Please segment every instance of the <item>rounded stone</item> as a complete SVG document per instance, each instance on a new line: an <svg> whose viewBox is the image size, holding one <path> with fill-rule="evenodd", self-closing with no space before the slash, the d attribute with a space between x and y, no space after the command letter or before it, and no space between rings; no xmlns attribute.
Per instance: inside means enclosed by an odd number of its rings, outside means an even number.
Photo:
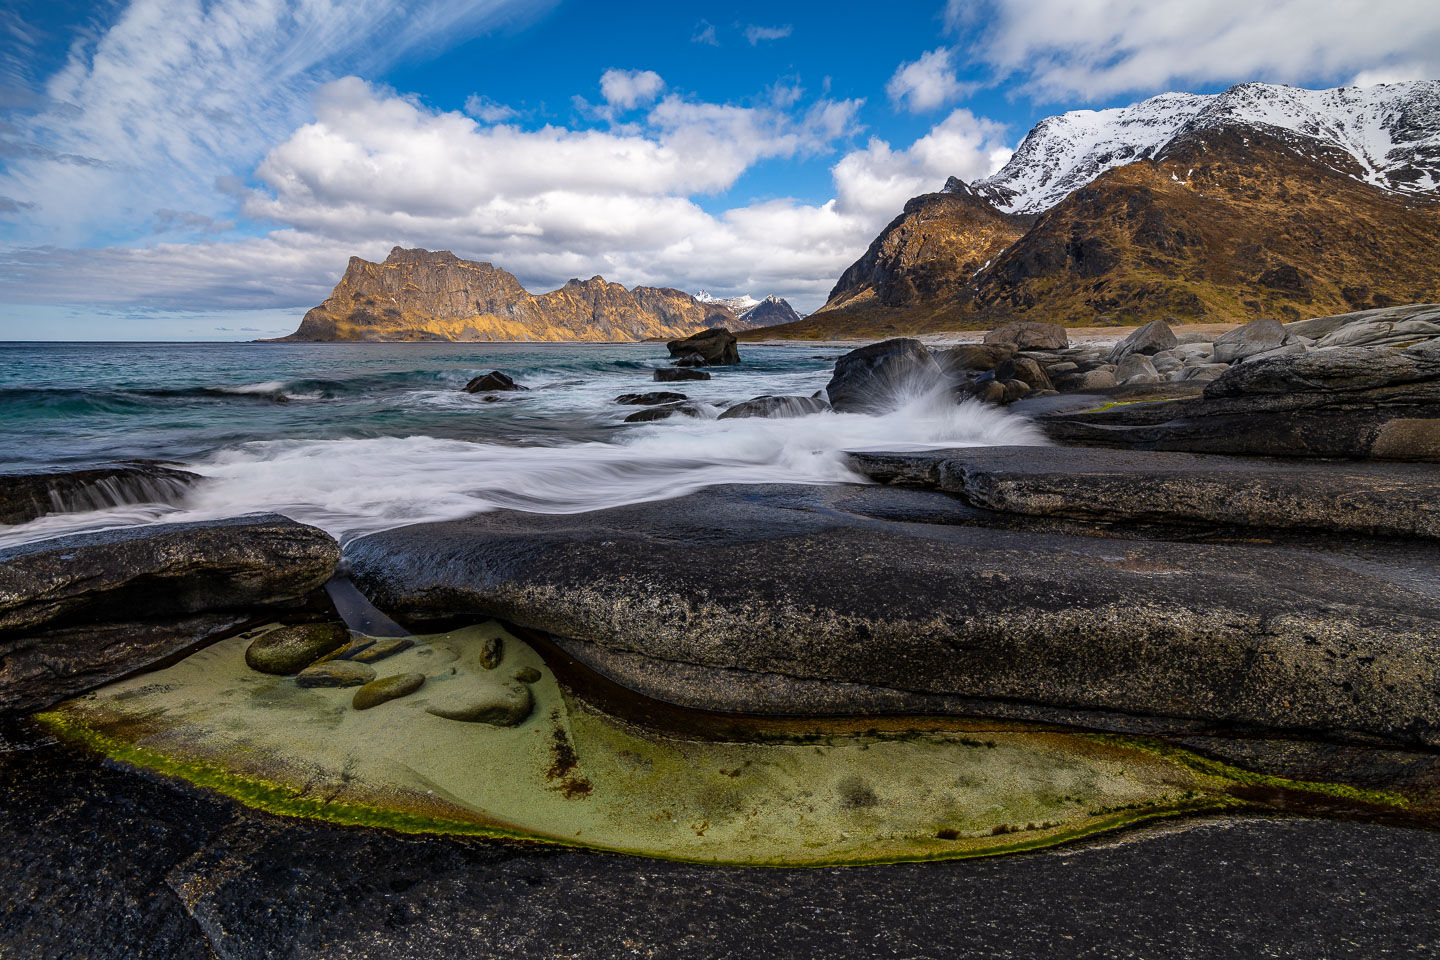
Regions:
<svg viewBox="0 0 1440 960"><path fill-rule="evenodd" d="M278 675L296 674L325 655L345 645L349 639L348 630L341 624L333 623L286 626L270 632L258 638L248 646L245 657L247 665L259 672Z"/></svg>
<svg viewBox="0 0 1440 960"><path fill-rule="evenodd" d="M412 637L378 638L350 655L348 659L361 663L374 663L413 647L415 642Z"/></svg>
<svg viewBox="0 0 1440 960"><path fill-rule="evenodd" d="M528 717L533 708L533 698L527 686L514 682L501 685L485 685L452 696L427 708L427 712L442 718L465 722L475 722L507 727L518 725Z"/></svg>
<svg viewBox="0 0 1440 960"><path fill-rule="evenodd" d="M369 682L357 689L352 700L352 707L357 710L369 709L389 701L412 694L425 683L425 675L418 673L408 673L384 677Z"/></svg>
<svg viewBox="0 0 1440 960"><path fill-rule="evenodd" d="M542 675L540 671L534 667L528 666L524 666L512 672L512 678L520 682L528 684L536 682L540 680Z"/></svg>
<svg viewBox="0 0 1440 960"><path fill-rule="evenodd" d="M370 682L375 679L375 670L363 663L352 661L336 660L307 666L296 677L297 685L304 688L343 687L359 686Z"/></svg>

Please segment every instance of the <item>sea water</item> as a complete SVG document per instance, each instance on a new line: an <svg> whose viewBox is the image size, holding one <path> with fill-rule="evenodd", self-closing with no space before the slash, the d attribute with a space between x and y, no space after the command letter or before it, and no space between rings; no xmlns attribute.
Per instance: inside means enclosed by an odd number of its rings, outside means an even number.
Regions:
<svg viewBox="0 0 1440 960"><path fill-rule="evenodd" d="M789 419L717 419L726 406L764 394L809 396L824 389L843 348L741 345L742 364L710 369L712 380L661 384L651 378L670 361L663 344L494 344L0 343L0 473L48 473L139 460L164 462L206 477L174 502L127 504L100 510L53 514L20 526L0 526L0 545L107 527L218 518L268 510L320 526L342 540L414 522L455 519L498 508L569 513L676 496L718 483L861 482L843 456L846 450L911 450L968 445L1042 442L1032 424L995 408L957 402L938 384L919 384L880 415L824 413ZM626 425L624 417L645 408L618 404L616 396L657 390L682 393L698 404L701 415ZM529 390L488 396L463 392L466 381L492 370L504 371Z"/></svg>

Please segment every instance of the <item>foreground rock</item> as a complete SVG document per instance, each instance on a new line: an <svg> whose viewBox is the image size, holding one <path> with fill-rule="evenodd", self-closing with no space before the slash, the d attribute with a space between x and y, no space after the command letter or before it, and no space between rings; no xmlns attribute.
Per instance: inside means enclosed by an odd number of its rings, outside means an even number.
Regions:
<svg viewBox="0 0 1440 960"><path fill-rule="evenodd" d="M99 510L131 503L178 503L193 484L202 479L196 474L154 464L124 464L112 467L59 473L0 475L0 525L18 525L48 514Z"/></svg>
<svg viewBox="0 0 1440 960"><path fill-rule="evenodd" d="M740 362L735 335L722 328L711 328L683 339L667 342L667 348L672 358L685 365L732 365Z"/></svg>
<svg viewBox="0 0 1440 960"><path fill-rule="evenodd" d="M879 482L928 487L955 494L971 505L1010 514L1108 522L1175 524L1202 524L1209 528L1253 528L1440 540L1440 471L1418 464L1246 459L1222 456L1054 447L977 447L904 454L851 453L856 469Z"/></svg>
<svg viewBox="0 0 1440 960"><path fill-rule="evenodd" d="M281 627L253 641L246 650L246 663L250 668L263 673L282 675L298 674L324 656L340 649L349 641L349 633L342 624L309 624Z"/></svg>
<svg viewBox="0 0 1440 960"><path fill-rule="evenodd" d="M157 525L76 535L0 550L0 710L35 710L193 646L244 621L304 597L328 580L339 558L339 546L325 532L272 514L209 522Z"/></svg>
<svg viewBox="0 0 1440 960"><path fill-rule="evenodd" d="M479 957L622 956L641 950L688 960L724 955L871 958L880 942L897 955L1062 958L1081 942L1098 956L1161 956L1194 960L1237 955L1237 944L1265 944L1274 955L1348 958L1418 955L1440 938L1440 832L1301 818L1225 818L1140 830L1119 841L981 860L831 869L765 869L718 867L542 847L365 830L251 812L227 800L3 731L4 740L20 748L0 753L0 862L10 900L0 914L0 941L35 960L165 958L444 960Z"/></svg>
<svg viewBox="0 0 1440 960"><path fill-rule="evenodd" d="M1158 542L1000 529L946 494L876 488L721 487L673 500L564 517L498 512L463 521L403 528L358 540L352 548L357 583L386 608L408 617L492 615L568 639L567 652L651 694L707 709L842 712L866 709L865 692L888 693L892 710L918 694L930 710L935 695L1101 712L1115 711L1335 734L1357 732L1409 743L1440 744L1440 596L1432 589L1439 551L1434 545L1347 550L1331 540L1322 551L1274 544Z"/></svg>

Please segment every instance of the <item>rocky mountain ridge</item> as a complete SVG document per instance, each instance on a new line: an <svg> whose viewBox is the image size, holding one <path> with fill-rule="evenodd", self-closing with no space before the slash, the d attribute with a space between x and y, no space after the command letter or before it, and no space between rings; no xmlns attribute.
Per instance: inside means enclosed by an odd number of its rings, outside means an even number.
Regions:
<svg viewBox="0 0 1440 960"><path fill-rule="evenodd" d="M1167 94L1121 110L1076 112L1040 122L1002 171L970 186L953 177L940 192L915 198L837 282L825 306L810 317L765 335L805 337L868 336L986 327L1025 317L1072 325L1129 324L1164 318L1172 322L1240 322L1267 315L1285 320L1440 299L1440 277L1433 267L1440 231L1440 83L1429 82L1315 92L1249 83L1212 97Z"/></svg>
<svg viewBox="0 0 1440 960"><path fill-rule="evenodd" d="M705 289L695 293L695 299L702 304L723 306L733 312L741 326L749 328L766 327L801 320L802 316L784 299L775 295L768 295L760 301L747 294L724 298L711 295Z"/></svg>
<svg viewBox="0 0 1440 960"><path fill-rule="evenodd" d="M305 314L298 330L284 341L395 341L418 340L463 341L630 341L687 336L712 326L743 327L734 313L721 303L704 303L677 289L637 286L631 290L597 276L587 280L573 279L557 290L538 295L527 292L514 275L489 263L464 260L447 251L396 248L379 264L355 256L329 298Z"/></svg>

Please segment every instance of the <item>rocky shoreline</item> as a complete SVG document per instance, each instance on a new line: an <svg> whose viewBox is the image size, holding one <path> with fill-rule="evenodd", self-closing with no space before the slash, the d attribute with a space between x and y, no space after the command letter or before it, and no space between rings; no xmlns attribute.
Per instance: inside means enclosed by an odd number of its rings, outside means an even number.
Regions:
<svg viewBox="0 0 1440 960"><path fill-rule="evenodd" d="M375 533L347 544L343 570L378 608L417 632L497 619L531 640L567 694L584 701L586 675L623 700L735 717L978 717L1114 736L1140 736L1231 765L1256 779L1239 798L1253 811L1281 809L1419 825L1423 830L1338 821L1200 820L1117 844L1009 858L987 867L880 868L894 891L930 880L960 891L985 874L1007 889L1061 883L1075 871L1157 870L1187 855L1213 866L1197 886L1218 899L1275 894L1260 876L1226 886L1220 862L1238 843L1305 876L1329 875L1331 856L1372 877L1390 844L1425 858L1440 819L1440 444L1440 306L1419 305L1180 337L1157 321L1112 344L1071 344L1063 328L1025 322L996 329L981 343L939 348L908 339L869 344L842 357L823 396L762 396L727 407L726 418L873 413L921 393L1006 407L1043 429L1051 445L853 452L854 485L716 485L673 499L568 515L505 511ZM290 660L294 637L248 665L293 690L389 718L450 690L399 637L382 649L341 629L325 586L341 562L341 547L324 532L275 515L86 533L0 550L0 715L21 716L176 661L270 622L334 637ZM749 890L744 871L700 871L488 843L368 834L253 813L236 804L83 762L14 720L2 753L9 863L27 894L0 917L0 934L66 947L44 914L86 881L43 876L51 857L76 857L81 877L105 868L104 849L162 816L167 825L122 898L165 903L158 925L71 935L93 955L120 956L142 936L174 945L170 955L263 956L271 944L248 903L294 888L278 873L235 874L247 851L296 844L336 858L318 874L353 892L358 881L440 944L426 956L449 955L436 916L464 917L463 890L515 869L594 891L608 862L642 882ZM194 478L161 467L0 482L5 522L22 522L129 482L138 495L175 496ZM500 677L498 654L465 668L506 694L428 710L429 715L499 729L525 721L541 671ZM668 345L677 378L743 361L730 334L709 331ZM853 893L851 922L897 928L867 912L864 874L830 871L783 883ZM445 864L439 914L418 910L406 891L430 888L406 866L421 849ZM703 915L707 935L754 948L761 940L723 905ZM622 395L644 420L691 412L682 393ZM1418 913L1370 928L1372 953L1393 937L1414 944ZM324 955L391 956L354 938L355 928L313 948ZM35 829L33 806L55 769L56 830ZM1280 779L1333 791L1334 805L1300 805ZM1409 868L1383 888L1397 901L1425 886ZM124 798L122 812L91 837L102 797ZM498 371L471 384L478 393L521 388ZM1198 929L1177 955L1214 948L1216 931ZM858 943L840 939L833 955L854 955ZM887 907L918 920L928 907ZM1389 807L1344 792L1373 790Z"/></svg>

